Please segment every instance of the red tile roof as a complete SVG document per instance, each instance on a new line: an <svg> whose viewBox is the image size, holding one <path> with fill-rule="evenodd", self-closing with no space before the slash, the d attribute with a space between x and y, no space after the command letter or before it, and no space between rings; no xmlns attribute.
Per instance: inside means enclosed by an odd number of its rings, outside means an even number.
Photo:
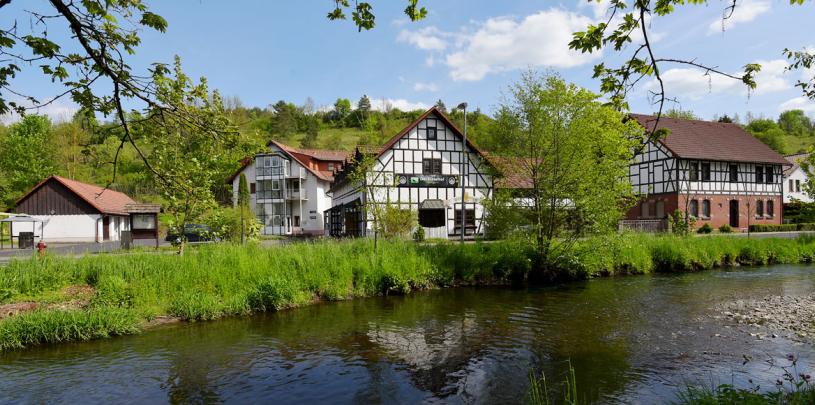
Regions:
<svg viewBox="0 0 815 405"><path fill-rule="evenodd" d="M129 215L125 205L137 203L124 193L97 186L58 176L52 176L37 184L22 197L16 201L18 204L43 185L52 180L60 183L89 204L102 214L115 215Z"/></svg>
<svg viewBox="0 0 815 405"><path fill-rule="evenodd" d="M739 162L765 163L789 165L787 160L736 124L694 120L676 119L663 116L659 119L657 129L667 128L671 133L658 141L664 145L675 155L681 158L707 160ZM649 131L653 130L656 117L648 115L631 114L628 115Z"/></svg>
<svg viewBox="0 0 815 405"><path fill-rule="evenodd" d="M352 154L346 151L311 149L300 149L289 146L276 141L270 141L268 145L274 145L283 151L294 159L317 177L330 182L333 182L334 173L328 171L316 170L310 167L309 163L314 160L327 162L342 163ZM231 183L247 167L255 160L251 156L241 160L241 166L227 179L226 183Z"/></svg>

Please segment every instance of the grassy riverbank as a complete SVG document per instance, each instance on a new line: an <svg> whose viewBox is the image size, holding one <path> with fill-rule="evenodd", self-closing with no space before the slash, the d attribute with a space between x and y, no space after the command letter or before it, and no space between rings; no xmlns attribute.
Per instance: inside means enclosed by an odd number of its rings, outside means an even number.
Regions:
<svg viewBox="0 0 815 405"><path fill-rule="evenodd" d="M375 254L370 240L355 240L296 244L277 247L218 245L201 247L183 256L143 252L120 255L101 255L72 258L46 257L12 262L5 268L0 268L0 307L25 307L19 313L0 320L0 350L28 347L36 344L89 339L135 332L161 319L206 320L261 311L279 310L305 305L321 300L339 300L389 294L405 294L414 290L463 284L470 285L522 282L541 270L533 269L533 251L528 243L516 240L490 243L418 245L410 242L381 242ZM581 279L606 275L647 273L657 271L693 271L737 264L758 264L811 262L815 256L815 239L753 239L726 237L682 238L635 235L615 236L581 240L570 255L559 258L554 268L565 278Z"/></svg>

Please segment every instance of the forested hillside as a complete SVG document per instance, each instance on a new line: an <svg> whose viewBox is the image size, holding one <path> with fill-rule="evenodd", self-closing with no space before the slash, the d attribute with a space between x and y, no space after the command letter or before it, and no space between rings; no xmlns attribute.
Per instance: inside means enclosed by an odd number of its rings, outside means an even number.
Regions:
<svg viewBox="0 0 815 405"><path fill-rule="evenodd" d="M128 147L119 150L121 130L115 123L98 122L95 117L79 112L70 121L56 123L43 116L29 115L18 122L7 126L0 125L0 212L13 208L15 201L28 189L47 176L55 174L94 184L108 185L113 189L127 193L137 200L161 202L161 198L155 187L155 180L134 148ZM227 153L220 176L225 179L237 169L239 160L262 149L269 140L276 140L295 147L351 150L358 145L380 145L422 114L421 110L409 111L387 108L383 111L373 110L369 98L364 96L354 103L347 99L338 99L332 108L317 110L311 102L299 105L281 100L265 108L243 106L238 98L225 99L226 114L238 129L240 137L237 147ZM500 147L489 135L498 132L490 130L494 120L477 110L468 113L468 131L474 142L488 150ZM459 126L463 128L463 113L459 111L448 111L440 100L438 106L446 111ZM227 202L231 193L224 184L214 191L219 200ZM147 157L151 154L150 145L137 136L135 141ZM113 162L118 152L119 158L115 174Z"/></svg>

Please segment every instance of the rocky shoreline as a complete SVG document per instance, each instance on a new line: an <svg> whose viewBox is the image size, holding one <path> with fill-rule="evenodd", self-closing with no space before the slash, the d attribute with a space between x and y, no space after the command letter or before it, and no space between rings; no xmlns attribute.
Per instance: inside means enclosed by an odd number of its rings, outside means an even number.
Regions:
<svg viewBox="0 0 815 405"><path fill-rule="evenodd" d="M721 314L713 317L717 319L728 320L750 328L747 332L758 340L781 337L800 342L812 342L815 338L815 295L800 296L774 295L758 299L742 299L719 305L714 309Z"/></svg>

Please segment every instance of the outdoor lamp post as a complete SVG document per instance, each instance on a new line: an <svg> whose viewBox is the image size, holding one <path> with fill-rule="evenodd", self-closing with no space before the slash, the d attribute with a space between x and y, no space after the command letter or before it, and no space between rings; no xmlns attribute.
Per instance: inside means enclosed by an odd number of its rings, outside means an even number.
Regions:
<svg viewBox="0 0 815 405"><path fill-rule="evenodd" d="M465 172L468 162L468 156L466 151L467 145L466 146L467 134L467 118L466 113L467 103L462 101L456 108L464 111L464 131L462 143L462 166L460 175L461 181L461 215L460 242L464 244L465 224L465 191L464 178Z"/></svg>

